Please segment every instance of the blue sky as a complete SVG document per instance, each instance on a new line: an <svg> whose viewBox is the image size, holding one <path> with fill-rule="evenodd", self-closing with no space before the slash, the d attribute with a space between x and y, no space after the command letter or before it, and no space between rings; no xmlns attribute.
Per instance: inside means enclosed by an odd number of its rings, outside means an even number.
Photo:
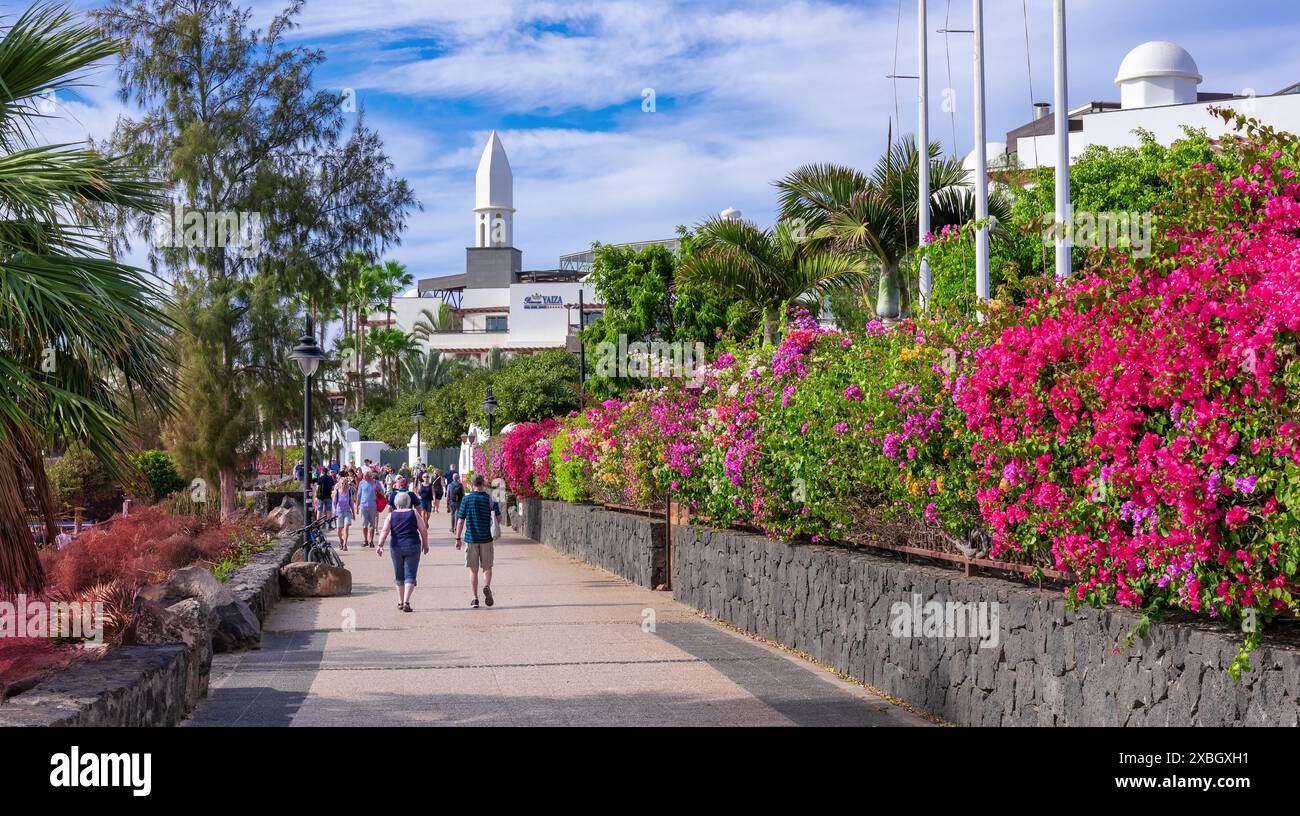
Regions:
<svg viewBox="0 0 1300 816"><path fill-rule="evenodd" d="M887 73L916 73L916 0L869 2L790 0L679 2L672 0L308 0L293 41L325 49L328 60L316 77L323 88L350 88L424 206L391 254L419 277L463 270L464 248L472 238L473 175L486 135L499 129L515 174L515 244L524 251L524 268L553 268L559 255L591 244L670 237L677 224L693 224L732 205L760 223L771 223L776 205L770 182L803 163L825 160L867 167L880 155L896 108L903 133L915 130L915 81L885 79ZM1069 0L1070 101L1118 98L1114 74L1126 51L1149 39L1170 39L1190 50L1205 78L1200 90L1273 92L1300 80L1300 7L1294 1ZM1029 119L1034 100L1051 100L1051 14L1048 0L985 0L988 130L991 140ZM930 36L931 137L959 155L970 150L970 35ZM78 99L59 100L59 119L45 128L50 139L105 138L121 112L114 73L106 69ZM970 28L970 0L929 0L930 28ZM938 108L944 87L952 87L956 122ZM280 5L258 0L251 5L264 20ZM655 90L655 112L643 112L643 89ZM0 14L11 16L21 8L10 0L0 0Z"/></svg>

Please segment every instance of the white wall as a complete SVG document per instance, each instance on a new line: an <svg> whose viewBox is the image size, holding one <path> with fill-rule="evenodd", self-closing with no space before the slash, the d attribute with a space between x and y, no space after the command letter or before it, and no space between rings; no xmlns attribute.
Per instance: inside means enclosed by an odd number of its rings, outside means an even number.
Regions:
<svg viewBox="0 0 1300 816"><path fill-rule="evenodd" d="M570 323L577 327L579 318L576 307L580 288L587 304L595 304L596 298L593 286L575 282L555 283L514 284L510 288L509 344L516 347L544 345L562 347L566 341ZM574 304L574 309L565 308L566 304Z"/></svg>
<svg viewBox="0 0 1300 816"><path fill-rule="evenodd" d="M564 304L577 304L579 289L583 290L586 304L593 305L597 300L594 287L576 282L557 283L521 283L505 288L464 290L461 306L466 309L493 309L493 312L472 312L463 316L463 333L437 334L430 339L429 348L451 353L473 349L484 360L487 355L480 349L498 347L507 352L512 348L564 348L570 322L577 326L578 316L576 309L566 309ZM427 309L436 316L442 301L434 297L403 297L393 301L393 314L396 327L409 332L420 318L422 309ZM507 332L487 332L487 318L493 314L507 316ZM372 315L373 319L384 320L385 312L381 310Z"/></svg>
<svg viewBox="0 0 1300 816"><path fill-rule="evenodd" d="M1183 137L1182 125L1205 129L1212 138L1231 132L1223 120L1210 114L1208 109L1213 106L1231 108L1277 129L1300 134L1300 94L1205 102L1192 104L1098 112L1082 116L1083 130L1069 133L1069 150L1072 163L1089 145L1096 144L1110 147L1137 146L1140 141L1133 131L1139 128L1152 132L1158 142L1166 145ZM1055 167L1055 135L1018 138L1017 152L1020 165L1027 167Z"/></svg>

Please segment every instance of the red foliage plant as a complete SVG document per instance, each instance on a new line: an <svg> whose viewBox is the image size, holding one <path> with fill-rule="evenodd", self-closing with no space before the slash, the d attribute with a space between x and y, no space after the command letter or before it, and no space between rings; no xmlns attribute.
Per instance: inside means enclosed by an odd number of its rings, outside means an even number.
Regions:
<svg viewBox="0 0 1300 816"><path fill-rule="evenodd" d="M49 579L49 590L65 593L77 593L94 586L115 582L134 587L161 580L171 571L191 565L219 562L235 540L254 532L256 524L249 519L223 523L200 517L173 515L157 507L149 507L125 517L115 517L106 527L85 532L61 551L48 548L41 553L42 564Z"/></svg>

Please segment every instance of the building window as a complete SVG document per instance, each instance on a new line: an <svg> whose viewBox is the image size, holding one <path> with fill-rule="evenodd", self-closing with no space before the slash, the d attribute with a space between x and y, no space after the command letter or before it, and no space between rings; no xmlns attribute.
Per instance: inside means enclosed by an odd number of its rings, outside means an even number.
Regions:
<svg viewBox="0 0 1300 816"><path fill-rule="evenodd" d="M582 322L585 327L592 324L599 320L603 315L603 311L588 311L584 310L582 318Z"/></svg>
<svg viewBox="0 0 1300 816"><path fill-rule="evenodd" d="M507 332L508 317L504 315L490 315L486 317L486 332Z"/></svg>

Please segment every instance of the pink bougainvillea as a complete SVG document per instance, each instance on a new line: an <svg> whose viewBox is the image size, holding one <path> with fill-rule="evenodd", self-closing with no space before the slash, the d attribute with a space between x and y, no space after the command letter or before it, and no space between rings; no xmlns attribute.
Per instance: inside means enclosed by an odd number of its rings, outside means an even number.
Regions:
<svg viewBox="0 0 1300 816"><path fill-rule="evenodd" d="M970 453L978 475L980 512L993 532L994 554L1050 548L1054 566L1077 577L1069 592L1079 600L1147 608L1168 603L1216 617L1240 618L1247 609L1269 614L1295 606L1298 546L1288 521L1269 516L1291 510L1289 484L1300 454L1292 407L1300 315L1300 184L1279 183L1267 158L1227 185L1209 168L1195 168L1191 178L1204 185L1186 219L1192 226L1173 230L1168 259L1095 272L1029 301L988 347L979 351L976 369L957 399L976 438Z"/></svg>
<svg viewBox="0 0 1300 816"><path fill-rule="evenodd" d="M1300 379L1300 184L1278 153L1247 142L1231 145L1240 175L1211 164L1190 167L1161 211L1153 257L1130 259L1117 250L1098 254L1066 285L1046 282L1019 307L995 309L983 325L941 315L830 331L798 309L789 316L777 346L755 340L722 350L698 382L628 393L564 419L518 426L501 445L500 466L516 494L655 507L666 489L712 525L750 525L787 540L871 540L870 518L901 513L953 540L991 538L992 555L1055 569L1067 578L1070 603L1119 604L1153 614L1171 606L1234 621L1299 611L1300 423L1295 408ZM1234 670L1259 637L1254 629Z"/></svg>

